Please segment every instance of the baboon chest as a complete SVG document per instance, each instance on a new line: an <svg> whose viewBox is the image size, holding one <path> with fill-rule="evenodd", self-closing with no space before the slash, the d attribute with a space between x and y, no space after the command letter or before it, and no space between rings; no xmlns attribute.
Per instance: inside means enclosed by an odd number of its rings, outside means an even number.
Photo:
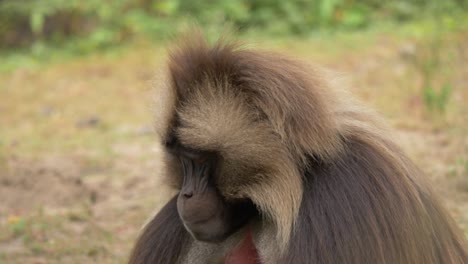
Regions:
<svg viewBox="0 0 468 264"><path fill-rule="evenodd" d="M249 230L240 245L233 250L226 256L224 260L224 264L259 264L258 252L253 242L251 233Z"/></svg>

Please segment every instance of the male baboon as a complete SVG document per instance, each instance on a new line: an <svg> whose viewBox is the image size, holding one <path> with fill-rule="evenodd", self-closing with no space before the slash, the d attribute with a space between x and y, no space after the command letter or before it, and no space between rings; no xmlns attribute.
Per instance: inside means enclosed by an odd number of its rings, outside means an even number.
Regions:
<svg viewBox="0 0 468 264"><path fill-rule="evenodd" d="M169 64L169 82L161 97L162 103L157 121L163 124L160 134L168 151L178 162L173 164L174 173L169 176L171 182L179 191L146 226L134 248L130 260L131 264L150 263L276 263L289 264L386 263L391 264L468 263L467 246L462 234L434 196L418 169L390 139L380 122L372 113L354 104L349 96L338 90L325 71L277 54L240 49L237 45L221 42L210 47L199 35L186 40L171 52Z"/></svg>

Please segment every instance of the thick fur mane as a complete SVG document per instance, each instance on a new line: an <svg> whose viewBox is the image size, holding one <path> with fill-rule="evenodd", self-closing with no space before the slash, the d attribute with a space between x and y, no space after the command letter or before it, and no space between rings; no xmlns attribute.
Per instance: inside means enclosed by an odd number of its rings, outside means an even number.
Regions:
<svg viewBox="0 0 468 264"><path fill-rule="evenodd" d="M218 89L223 88L228 84L231 89L246 95L252 105L265 115L285 144L291 147L291 153L304 159L304 153L313 153L325 159L336 154L340 144L336 119L333 114L333 105L325 104L330 98L329 88L320 69L311 67L307 65L278 54L272 53L246 50L236 43L225 43L221 41L210 47L201 36L182 41L180 46L172 51L169 66L172 81L177 90L179 100L183 100L197 87Z"/></svg>

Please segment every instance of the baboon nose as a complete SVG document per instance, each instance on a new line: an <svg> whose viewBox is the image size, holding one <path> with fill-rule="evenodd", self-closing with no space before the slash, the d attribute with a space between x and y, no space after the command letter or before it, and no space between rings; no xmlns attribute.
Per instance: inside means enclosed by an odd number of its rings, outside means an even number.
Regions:
<svg viewBox="0 0 468 264"><path fill-rule="evenodd" d="M192 197L193 196L193 192L191 191L187 191L183 193L183 197L187 199Z"/></svg>

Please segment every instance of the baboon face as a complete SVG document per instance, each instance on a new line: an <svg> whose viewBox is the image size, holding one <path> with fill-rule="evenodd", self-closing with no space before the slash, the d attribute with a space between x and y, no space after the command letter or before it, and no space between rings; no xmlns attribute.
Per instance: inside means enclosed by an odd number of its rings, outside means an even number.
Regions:
<svg viewBox="0 0 468 264"><path fill-rule="evenodd" d="M217 152L197 150L183 145L174 137L165 145L176 158L181 169L183 179L180 188L180 192L177 199L177 207L179 215L185 227L194 238L201 241L210 242L221 242L245 224L255 213L255 207L249 199L239 199L228 201L221 195L216 185L216 181L219 176L221 159L220 155Z"/></svg>

